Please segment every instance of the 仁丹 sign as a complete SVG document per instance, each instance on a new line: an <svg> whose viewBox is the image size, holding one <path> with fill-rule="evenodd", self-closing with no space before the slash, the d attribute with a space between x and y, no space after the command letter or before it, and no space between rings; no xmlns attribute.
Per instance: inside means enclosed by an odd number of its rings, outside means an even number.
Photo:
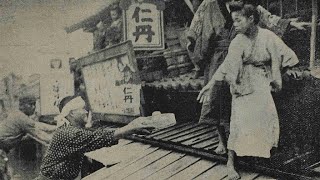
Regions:
<svg viewBox="0 0 320 180"><path fill-rule="evenodd" d="M140 116L140 103L141 83L137 66L131 42L127 41L116 45L103 51L96 53L90 55L79 59L80 63L82 66L82 71L86 88L86 91L91 109L95 113L131 116Z"/></svg>
<svg viewBox="0 0 320 180"><path fill-rule="evenodd" d="M131 40L135 50L155 50L164 49L164 40L163 17L163 11L165 6L163 1L155 0L123 0L120 2L120 6L124 11L124 32L125 40Z"/></svg>

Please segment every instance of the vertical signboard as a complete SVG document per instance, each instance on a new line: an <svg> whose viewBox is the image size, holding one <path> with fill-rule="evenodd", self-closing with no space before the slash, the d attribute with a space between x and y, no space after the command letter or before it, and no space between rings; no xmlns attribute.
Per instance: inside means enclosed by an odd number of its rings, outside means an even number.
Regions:
<svg viewBox="0 0 320 180"><path fill-rule="evenodd" d="M73 75L67 72L58 71L40 75L40 107L41 115L54 115L59 114L59 110L58 107L61 100L65 97L74 95L74 80Z"/></svg>
<svg viewBox="0 0 320 180"><path fill-rule="evenodd" d="M125 40L131 40L135 50L157 50L164 49L164 39L163 16L163 11L165 7L164 1L156 0L121 0L120 6L123 10L124 14L123 18L124 26L124 30Z"/></svg>

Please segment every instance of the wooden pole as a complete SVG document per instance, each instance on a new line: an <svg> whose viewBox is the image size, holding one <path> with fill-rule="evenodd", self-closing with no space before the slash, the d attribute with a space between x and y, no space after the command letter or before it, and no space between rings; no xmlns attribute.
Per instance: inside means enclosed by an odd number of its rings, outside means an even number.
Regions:
<svg viewBox="0 0 320 180"><path fill-rule="evenodd" d="M318 11L317 0L312 0L312 25L311 30L310 47L310 67L311 71L316 65L316 43L317 29L317 25Z"/></svg>
<svg viewBox="0 0 320 180"><path fill-rule="evenodd" d="M279 1L280 5L280 17L283 17L283 0L281 0Z"/></svg>

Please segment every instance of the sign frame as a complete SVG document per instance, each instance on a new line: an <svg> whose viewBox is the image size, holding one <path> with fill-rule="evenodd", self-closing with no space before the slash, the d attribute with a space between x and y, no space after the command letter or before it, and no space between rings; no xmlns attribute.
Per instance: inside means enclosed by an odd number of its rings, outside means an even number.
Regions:
<svg viewBox="0 0 320 180"><path fill-rule="evenodd" d="M127 34L129 30L128 28L129 28L127 24L128 23L127 18L128 18L127 11L130 6L133 3L131 2L140 3L149 3L154 4L157 6L157 10L159 10L160 15L159 19L160 23L159 32L160 38L160 43L156 45L135 45L133 42L133 46L134 50L161 50L165 49L164 29L164 21L163 10L165 9L165 5L163 1L159 0L121 0L120 3L120 7L122 8L123 12L122 11L123 17L123 36L125 41L129 41L128 40Z"/></svg>
<svg viewBox="0 0 320 180"><path fill-rule="evenodd" d="M84 84L86 88L85 94L88 99L88 105L91 110L93 110L93 108L92 100L90 100L87 88L89 83L88 82L84 76L83 71L85 67L105 62L110 60L114 60L115 58L123 56L127 56L132 65L137 71L137 73L139 73L137 64L134 51L133 50L132 42L130 41L126 41L110 47L93 53L87 56L79 58L77 62L83 76ZM140 113L139 115L133 115L113 113L107 113L95 112L93 111L94 115L95 116L99 116L98 118L106 121L127 123L131 121L130 119L124 117L137 117L141 116L142 112L141 105L141 93L142 89L140 89L140 99L139 103L140 103L139 109ZM138 81L140 85L141 84L141 80L139 76L138 75L137 80Z"/></svg>

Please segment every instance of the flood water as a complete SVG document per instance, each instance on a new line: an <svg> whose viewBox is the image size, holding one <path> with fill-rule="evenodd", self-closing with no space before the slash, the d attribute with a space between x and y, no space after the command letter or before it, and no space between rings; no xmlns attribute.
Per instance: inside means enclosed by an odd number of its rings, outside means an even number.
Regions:
<svg viewBox="0 0 320 180"><path fill-rule="evenodd" d="M41 163L41 160L43 156L45 151L44 146L32 140L27 140L22 142L19 146L14 149L12 149L8 155L9 161L9 165L12 170L13 174L12 179L15 180L31 180L37 177L38 175Z"/></svg>

